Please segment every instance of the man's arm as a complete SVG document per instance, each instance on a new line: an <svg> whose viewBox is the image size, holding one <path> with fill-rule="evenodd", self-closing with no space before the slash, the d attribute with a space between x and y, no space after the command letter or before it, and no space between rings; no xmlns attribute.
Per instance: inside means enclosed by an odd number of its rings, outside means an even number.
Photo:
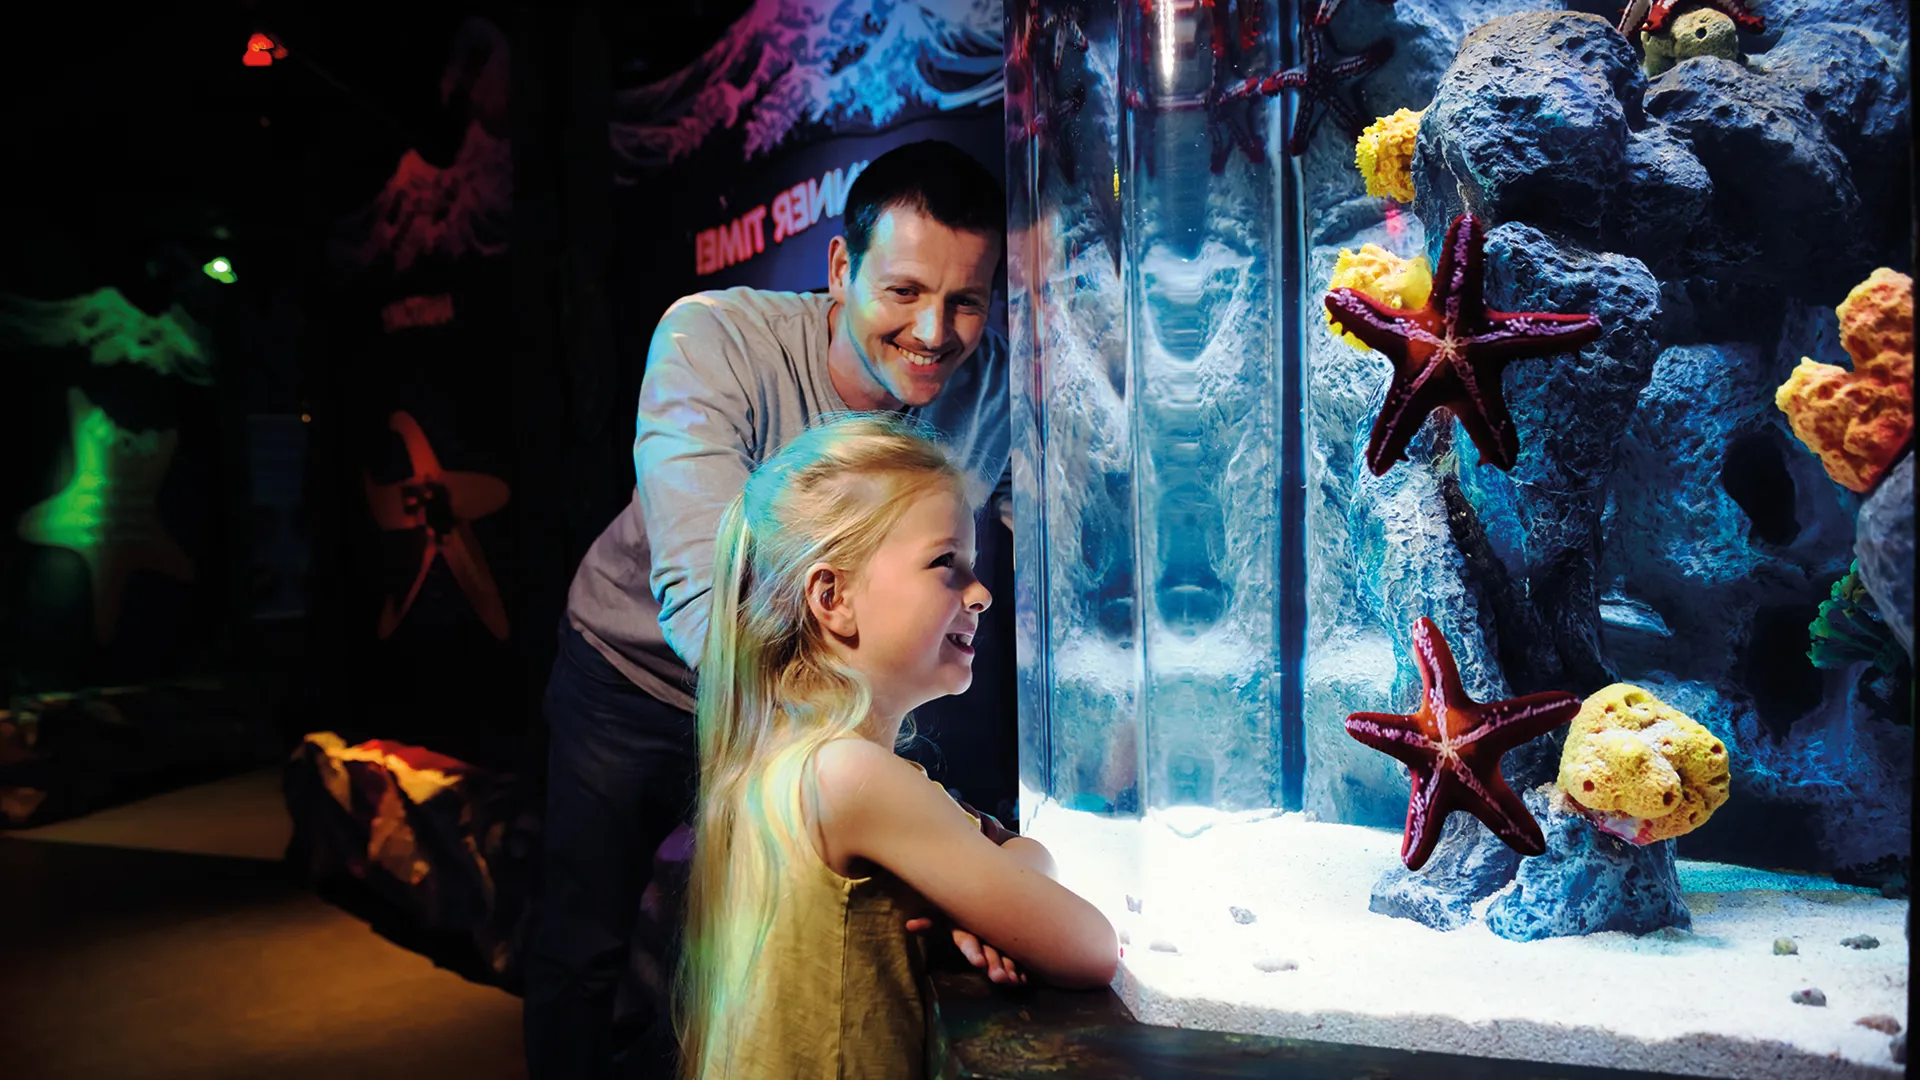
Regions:
<svg viewBox="0 0 1920 1080"><path fill-rule="evenodd" d="M651 555L651 589L660 606L660 623L668 644L691 669L698 670L708 628L715 538L726 505L744 489L754 460L749 396L732 361L744 351L739 334L703 299L689 296L667 310L652 338L640 396L634 453L639 499Z"/></svg>

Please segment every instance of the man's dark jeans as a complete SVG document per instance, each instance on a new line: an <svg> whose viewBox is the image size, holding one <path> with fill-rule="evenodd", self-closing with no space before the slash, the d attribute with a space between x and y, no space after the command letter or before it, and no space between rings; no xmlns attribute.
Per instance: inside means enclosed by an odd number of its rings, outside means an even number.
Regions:
<svg viewBox="0 0 1920 1080"><path fill-rule="evenodd" d="M533 938L526 963L524 1029L529 1072L532 1079L672 1076L673 1043L664 992L671 970L671 940L641 941L641 952L661 960L665 968L650 965L626 1014L616 1018L616 998L629 969L641 898L651 876L655 849L691 812L698 770L693 716L661 702L631 683L563 620L559 649L544 701L549 732L547 805L544 826L544 863Z"/></svg>

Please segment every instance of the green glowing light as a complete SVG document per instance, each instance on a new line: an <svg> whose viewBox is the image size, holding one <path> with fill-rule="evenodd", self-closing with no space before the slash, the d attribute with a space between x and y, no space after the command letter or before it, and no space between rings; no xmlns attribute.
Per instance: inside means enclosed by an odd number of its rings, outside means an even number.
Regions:
<svg viewBox="0 0 1920 1080"><path fill-rule="evenodd" d="M205 264L202 269L207 275L217 281L228 284L234 283L237 279L230 261L223 257L216 257Z"/></svg>
<svg viewBox="0 0 1920 1080"><path fill-rule="evenodd" d="M96 640L107 642L115 632L127 579L137 570L151 570L185 582L195 576L190 559L165 530L157 513L158 496L178 441L178 431L133 431L120 428L78 388L69 389L72 473L63 489L21 514L16 533L28 543L66 549L78 555L90 571Z"/></svg>
<svg viewBox="0 0 1920 1080"><path fill-rule="evenodd" d="M178 303L156 316L149 316L110 286L91 293L64 300L43 301L0 293L0 347L20 345L51 349L86 348L95 367L132 363L201 387L214 383L213 359L205 332Z"/></svg>

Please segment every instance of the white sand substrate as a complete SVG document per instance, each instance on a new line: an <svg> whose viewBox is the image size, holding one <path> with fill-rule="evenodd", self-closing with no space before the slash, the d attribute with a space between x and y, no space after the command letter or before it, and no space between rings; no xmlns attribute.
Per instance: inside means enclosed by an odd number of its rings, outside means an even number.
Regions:
<svg viewBox="0 0 1920 1080"><path fill-rule="evenodd" d="M1680 862L1682 886L1693 917L1692 931L1664 930L1642 937L1613 933L1521 943L1496 937L1479 919L1451 933L1367 911L1372 885L1398 859L1399 835L1386 830L1313 822L1298 814L1227 814L1193 806L1155 812L1142 821L1109 819L1041 802L1022 792L1026 831L1051 849L1066 884L1097 905L1123 933L1123 964L1114 986L1139 1020L1156 1024L1497 1057L1711 1076L1802 1079L1898 1076L1886 1035L1854 1022L1879 1013L1907 1022L1906 902L1800 875L1771 875L1711 863ZM1826 1007L1796 1004L1789 995L1810 986L1826 994ZM1881 947L1859 951L1839 943L1861 933L1878 938ZM1795 938L1798 954L1774 955L1779 937ZM1236 921L1233 906L1253 914L1252 923Z"/></svg>

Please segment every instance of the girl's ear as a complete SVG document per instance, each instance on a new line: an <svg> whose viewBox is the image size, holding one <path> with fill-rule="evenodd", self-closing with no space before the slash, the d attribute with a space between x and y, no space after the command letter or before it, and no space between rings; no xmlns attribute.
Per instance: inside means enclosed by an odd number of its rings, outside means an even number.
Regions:
<svg viewBox="0 0 1920 1080"><path fill-rule="evenodd" d="M845 575L825 564L817 564L809 570L807 582L807 600L809 609L825 630L843 640L857 638L857 623L847 590L848 580Z"/></svg>

